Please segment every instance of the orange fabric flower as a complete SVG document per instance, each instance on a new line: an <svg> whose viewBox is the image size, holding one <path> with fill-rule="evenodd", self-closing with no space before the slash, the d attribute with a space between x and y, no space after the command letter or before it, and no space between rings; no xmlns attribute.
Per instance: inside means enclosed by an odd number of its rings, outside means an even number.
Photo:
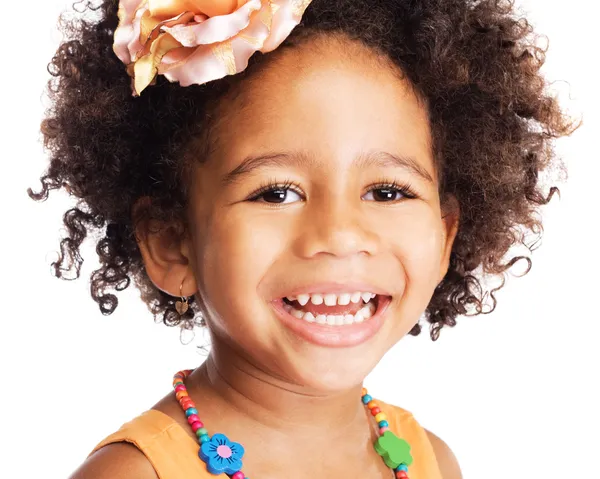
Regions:
<svg viewBox="0 0 600 479"><path fill-rule="evenodd" d="M161 74L173 82L178 82L183 86L201 84L243 71L247 67L249 58L257 51L265 53L276 49L300 22L304 12L312 0L121 0L119 7L119 24L114 35L114 52L127 67L128 74L132 77L132 93L137 96Z"/></svg>

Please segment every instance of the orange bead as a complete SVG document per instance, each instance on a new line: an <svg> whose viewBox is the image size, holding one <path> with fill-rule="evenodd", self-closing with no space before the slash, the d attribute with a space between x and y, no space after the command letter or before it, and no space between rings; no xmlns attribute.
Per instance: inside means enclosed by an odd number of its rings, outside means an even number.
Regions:
<svg viewBox="0 0 600 479"><path fill-rule="evenodd" d="M176 397L178 401L179 400L184 397L189 396L188 392L186 391L179 391L176 393Z"/></svg>
<svg viewBox="0 0 600 479"><path fill-rule="evenodd" d="M362 388L361 395L362 396L366 395L367 394L367 390L366 388Z"/></svg>
<svg viewBox="0 0 600 479"><path fill-rule="evenodd" d="M374 399L367 404L367 407L370 409L374 409L372 408L378 407L378 404Z"/></svg>
<svg viewBox="0 0 600 479"><path fill-rule="evenodd" d="M387 420L387 418L386 414L381 412L375 416L376 423L377 421L378 423L382 421Z"/></svg>

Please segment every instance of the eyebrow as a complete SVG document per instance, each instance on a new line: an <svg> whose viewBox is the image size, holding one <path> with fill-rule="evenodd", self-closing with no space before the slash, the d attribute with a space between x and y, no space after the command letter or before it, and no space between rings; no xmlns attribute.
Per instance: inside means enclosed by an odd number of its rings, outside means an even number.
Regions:
<svg viewBox="0 0 600 479"><path fill-rule="evenodd" d="M249 174L258 169L270 167L287 167L306 168L312 166L316 166L318 163L314 157L304 152L298 152L296 153L275 153L264 155L247 157L235 168L224 176L223 181L224 184L229 184L237 182L242 177ZM353 163L353 167L364 169L371 167L384 168L396 167L401 168L413 174L430 183L435 183L429 172L412 157L400 155L396 155L385 151L372 151L358 156Z"/></svg>
<svg viewBox="0 0 600 479"><path fill-rule="evenodd" d="M383 151L374 151L359 156L354 163L354 166L364 169L369 167L386 168L394 167L401 168L419 177L427 182L434 183L434 181L427 169L417 162L415 158L409 156L397 155Z"/></svg>

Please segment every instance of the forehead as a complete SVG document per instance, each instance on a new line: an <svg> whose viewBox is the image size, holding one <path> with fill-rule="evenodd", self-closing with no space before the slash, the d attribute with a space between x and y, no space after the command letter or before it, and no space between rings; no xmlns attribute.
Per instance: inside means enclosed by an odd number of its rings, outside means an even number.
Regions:
<svg viewBox="0 0 600 479"><path fill-rule="evenodd" d="M383 150L416 158L431 171L430 132L425 105L416 94L411 85L389 61L357 42L342 39L318 41L272 53L273 57L262 68L240 85L234 99L225 102L220 112L224 120L216 129L217 154L223 167L231 166L259 150L303 151L322 159L352 160L361 151Z"/></svg>

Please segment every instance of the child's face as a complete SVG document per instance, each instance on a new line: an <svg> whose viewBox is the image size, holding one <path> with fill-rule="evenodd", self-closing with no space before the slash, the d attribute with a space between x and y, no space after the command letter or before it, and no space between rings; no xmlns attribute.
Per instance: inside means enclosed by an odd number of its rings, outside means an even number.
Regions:
<svg viewBox="0 0 600 479"><path fill-rule="evenodd" d="M324 391L358 385L385 353L415 325L445 273L456 226L456 214L442 217L426 112L409 86L386 66L368 59L362 47L333 45L307 46L284 52L248 85L240 96L226 107L224 120L215 130L216 153L197 170L190 211L194 274L208 315L207 321L218 343L222 341L260 368L289 381ZM304 319L298 319L283 298L312 293L354 293L358 291L377 293L377 314L361 323L325 326ZM418 198L410 199L384 185L391 183L409 184ZM394 163L391 155L413 161L415 169ZM256 198L257 189L274 183L279 187ZM312 300L305 307L293 302L296 310L310 311ZM351 302L345 309L365 306ZM256 158L249 164L243 162L248 157Z"/></svg>

